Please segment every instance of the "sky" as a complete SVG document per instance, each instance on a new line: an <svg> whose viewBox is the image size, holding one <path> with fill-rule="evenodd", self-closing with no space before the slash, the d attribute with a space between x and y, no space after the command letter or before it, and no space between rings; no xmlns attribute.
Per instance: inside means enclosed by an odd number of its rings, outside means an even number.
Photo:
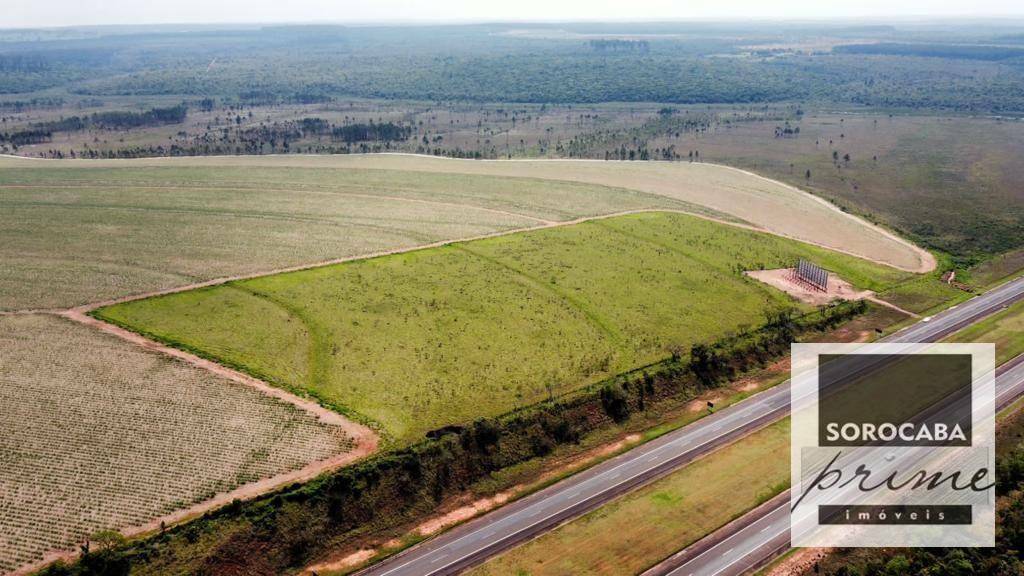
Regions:
<svg viewBox="0 0 1024 576"><path fill-rule="evenodd" d="M738 19L782 19L793 20L851 18L881 19L901 16L956 17L1024 16L1024 0L973 0L969 2L938 0L676 0L609 1L599 0L209 0L0 0L0 28L45 27L110 24L321 22L352 23L410 22L615 20Z"/></svg>

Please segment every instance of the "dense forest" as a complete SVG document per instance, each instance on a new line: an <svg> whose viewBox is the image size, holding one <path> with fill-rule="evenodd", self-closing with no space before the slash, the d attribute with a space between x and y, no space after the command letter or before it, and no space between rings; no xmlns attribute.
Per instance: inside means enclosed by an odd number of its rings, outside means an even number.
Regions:
<svg viewBox="0 0 1024 576"><path fill-rule="evenodd" d="M751 26L681 24L561 25L531 25L527 28L498 25L394 27L282 26L144 32L113 29L37 42L25 42L22 35L0 32L0 93L22 94L51 88L88 96L164 95L229 98L252 104L325 102L342 96L440 101L584 103L599 102L733 103L811 101L905 108L935 108L961 111L1024 112L1024 48L991 45L1020 34L1020 29L975 27L970 34L959 29L775 25ZM834 39L832 48L815 44L822 36Z"/></svg>

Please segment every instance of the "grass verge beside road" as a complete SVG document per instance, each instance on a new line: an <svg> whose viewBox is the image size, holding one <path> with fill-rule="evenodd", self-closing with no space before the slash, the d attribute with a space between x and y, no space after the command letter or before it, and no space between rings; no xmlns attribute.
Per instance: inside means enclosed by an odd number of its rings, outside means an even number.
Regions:
<svg viewBox="0 0 1024 576"><path fill-rule="evenodd" d="M637 573L711 532L788 487L789 475L789 420L785 419L700 459L670 475L494 559L470 572L474 576L507 575L537 576L550 575L613 575Z"/></svg>
<svg viewBox="0 0 1024 576"><path fill-rule="evenodd" d="M1010 306L1001 312L965 328L947 339L951 342L991 342L995 344L996 350L996 364L1001 364L1024 353L1024 300Z"/></svg>

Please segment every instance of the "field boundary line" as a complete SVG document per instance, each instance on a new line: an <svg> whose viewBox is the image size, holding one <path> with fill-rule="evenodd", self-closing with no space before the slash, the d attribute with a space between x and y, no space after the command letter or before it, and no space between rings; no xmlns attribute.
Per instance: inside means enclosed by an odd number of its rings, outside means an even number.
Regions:
<svg viewBox="0 0 1024 576"><path fill-rule="evenodd" d="M354 462L372 454L378 450L380 438L373 430L311 400L305 399L246 374L192 354L160 343L136 333L88 315L79 309L47 310L18 312L6 315L50 314L87 326L118 338L149 352L169 357L233 382L254 389L260 393L291 405L314 416L318 422L341 429L353 443L353 448L325 459L317 460L297 469L243 484L229 491L218 493L209 498L137 525L116 528L118 532L127 537L144 535L198 516L231 503L235 500L250 500L287 485L306 481ZM73 560L79 557L79 552L71 550L53 550L44 554L41 560L17 568L7 576L21 576L33 573L58 560Z"/></svg>
<svg viewBox="0 0 1024 576"><path fill-rule="evenodd" d="M883 227L873 223L861 217L842 210L838 206L819 196L793 185L744 169L724 164L700 161L699 164L716 167L741 173L782 187L807 197L846 217L883 235L917 253L921 264L917 270L905 270L918 273L929 273L937 267L937 261L931 253L908 240ZM614 161L595 159L549 158L479 159L468 160L468 159L399 152L366 153L367 156L374 155L409 156L428 158L437 158L454 161L493 162L528 162L606 163ZM672 164L677 162L668 160L646 160L645 162Z"/></svg>
<svg viewBox="0 0 1024 576"><path fill-rule="evenodd" d="M918 268L911 270L834 248L826 247L840 252L881 263L907 271L921 274L930 272L937 268L937 260L930 252L893 232L860 216L845 211L822 197L793 185L744 169L724 164L700 161L699 164L736 172L777 185L812 200L833 211L910 249L917 254L920 263ZM432 159L440 161L449 161L455 164L469 162L498 163L592 163L618 164L623 161L577 158L519 158L497 159L470 159L402 152L351 153L343 156L360 156L364 157L381 156L412 157ZM129 162L134 159L67 159L39 158L6 154L0 154L0 158L49 162L84 163L107 161L115 164ZM329 155L309 154L266 154L259 157L293 158L300 157L330 157ZM222 158L236 158L249 159L252 155L235 155L225 154L200 157L213 159ZM154 156L145 159L158 162L193 157ZM679 162L666 160L632 161L639 162L663 164L673 164ZM816 243L782 234L777 235L802 241L825 247ZM662 194L650 193L658 196L667 197Z"/></svg>
<svg viewBox="0 0 1024 576"><path fill-rule="evenodd" d="M638 209L582 217L532 226L502 230L466 237L447 239L421 244L337 258L311 263L216 278L199 282L80 305L65 309L20 310L0 311L0 315L9 315L40 312L61 314L73 311L85 314L99 308L153 297L166 295L233 282L330 266L360 260L365 260L441 247L454 244L501 237L520 233L579 224L587 222L637 214L658 213L667 213L680 214L760 233L775 234L766 229L745 223L731 221L680 209L666 208L642 208Z"/></svg>
<svg viewBox="0 0 1024 576"><path fill-rule="evenodd" d="M319 268L354 261L407 253L459 243L495 238L514 234L608 219L636 214L663 213L681 214L737 228L785 238L868 261L898 270L907 271L889 263L819 243L782 234L748 223L728 220L709 215L676 208L643 208L582 217L521 228L514 228L466 237L440 240L433 242L343 257L316 262L254 272L215 278L194 283L156 290L84 304L68 308L0 310L0 317L25 314L46 313L59 315L71 311L87 313L99 308L154 297L166 295L238 281Z"/></svg>
<svg viewBox="0 0 1024 576"><path fill-rule="evenodd" d="M234 500L253 499L285 485L309 480L321 474L335 470L377 452L381 438L374 430L324 406L313 400L304 398L245 373L160 342L107 321L91 316L90 312L105 306L228 283L234 281L323 267L358 260L411 252L477 240L505 236L522 232L575 225L590 221L642 213L677 213L709 220L754 231L771 233L764 229L681 210L649 208L585 217L524 228L508 230L467 238L444 241L288 268L282 270L221 278L174 288L64 309L47 309L0 311L0 316L43 314L55 315L113 336L145 350L172 358L290 404L315 416L321 422L339 427L354 441L353 449L323 460L310 463L300 469L255 481L142 524L118 529L126 537L139 536L187 520L228 504ZM9 576L20 576L32 573L58 560L73 560L79 556L79 552L68 550L55 550L45 554L41 561L15 569Z"/></svg>

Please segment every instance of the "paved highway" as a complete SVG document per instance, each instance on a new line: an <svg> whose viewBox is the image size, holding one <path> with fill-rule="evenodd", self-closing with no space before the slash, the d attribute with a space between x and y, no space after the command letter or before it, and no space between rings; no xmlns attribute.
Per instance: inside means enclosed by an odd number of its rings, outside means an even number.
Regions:
<svg viewBox="0 0 1024 576"><path fill-rule="evenodd" d="M778 554L788 549L790 545L789 499L788 494L768 506L762 507L691 546L649 570L642 576L736 576L760 567ZM1024 356L1020 356L998 368L996 380L996 410L1000 410L1024 394Z"/></svg>
<svg viewBox="0 0 1024 576"><path fill-rule="evenodd" d="M674 470L690 461L787 414L789 407L789 386L787 382L629 451L540 491L473 520L360 572L361 576L432 576L456 573L597 507L615 497ZM1024 277L913 325L886 338L886 342L928 342L938 340L1024 297ZM727 554L731 558L748 556L744 550L736 549ZM780 547L788 546L788 533Z"/></svg>

